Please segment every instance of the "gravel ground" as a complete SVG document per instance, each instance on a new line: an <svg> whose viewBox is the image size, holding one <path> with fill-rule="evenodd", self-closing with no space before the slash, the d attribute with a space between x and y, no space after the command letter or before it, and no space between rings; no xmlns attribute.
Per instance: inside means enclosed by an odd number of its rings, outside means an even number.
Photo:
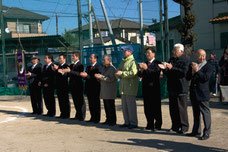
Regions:
<svg viewBox="0 0 228 152"><path fill-rule="evenodd" d="M218 98L212 98L211 104L212 122L212 131L211 138L205 141L201 141L193 137L188 137L174 133L166 132L171 127L171 123L169 114L168 99L162 101L162 109L163 125L161 131L152 132L144 130L146 124L146 120L144 115L142 98L137 100L137 105L139 125L137 129L132 130L120 128L116 126L111 127L100 124L95 124L68 119L50 118L42 116L36 116L29 114L31 110L30 98L25 96L0 96L0 152L104 152L117 152L137 152L141 151L146 152L156 151L163 152L167 151L184 152L219 152L228 151L228 105L218 102ZM123 124L123 119L120 99L116 99L117 118L117 124ZM188 112L190 127L190 131L192 127L193 118L192 115L192 109L189 103ZM101 123L105 120L105 115L102 101ZM71 117L75 116L75 112L73 104L71 99ZM87 109L86 121L90 118L88 108ZM59 114L59 108L57 103L57 117ZM44 108L44 113L46 113L46 109Z"/></svg>

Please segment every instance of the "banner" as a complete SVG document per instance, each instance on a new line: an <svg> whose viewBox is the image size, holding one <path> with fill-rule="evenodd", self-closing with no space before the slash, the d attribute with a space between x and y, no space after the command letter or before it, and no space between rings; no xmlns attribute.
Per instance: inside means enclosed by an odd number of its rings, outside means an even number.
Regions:
<svg viewBox="0 0 228 152"><path fill-rule="evenodd" d="M25 71L25 65L24 54L24 50L20 51L17 51L17 65L18 73L17 71L18 75L17 73L18 79L18 85L20 90L26 90L27 88L26 80Z"/></svg>

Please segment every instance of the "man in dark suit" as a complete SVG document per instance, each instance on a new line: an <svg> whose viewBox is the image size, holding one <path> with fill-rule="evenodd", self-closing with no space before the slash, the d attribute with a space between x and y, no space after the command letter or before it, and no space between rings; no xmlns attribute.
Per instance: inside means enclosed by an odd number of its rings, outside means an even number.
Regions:
<svg viewBox="0 0 228 152"><path fill-rule="evenodd" d="M164 73L166 74L167 78L167 87L169 95L169 106L172 125L171 129L168 131L174 131L181 134L185 134L188 131L189 127L187 109L187 99L188 87L188 83L185 77L188 70L189 61L184 57L184 46L181 44L175 44L173 50L173 57L171 57L168 63L163 63L160 67L164 69Z"/></svg>
<svg viewBox="0 0 228 152"><path fill-rule="evenodd" d="M144 110L147 121L147 125L145 129L155 131L154 129L156 129L160 130L162 125L161 103L160 90L160 74L161 70L157 64L161 64L161 62L155 59L155 49L151 48L147 48L146 51L146 56L148 61L145 63L140 63L139 66L140 70L138 74L142 79L142 87L144 102Z"/></svg>
<svg viewBox="0 0 228 152"><path fill-rule="evenodd" d="M86 79L85 86L85 90L87 95L89 106L90 113L91 115L91 119L88 121L90 122L99 123L100 119L101 110L100 105L100 82L96 79L95 74L101 73L101 66L98 64L97 63L98 58L97 54L91 54L90 59L91 66L87 66L87 67L85 72L81 72L80 75Z"/></svg>
<svg viewBox="0 0 228 152"><path fill-rule="evenodd" d="M28 68L28 73L25 74L25 75L29 80L29 86L31 101L33 112L32 114L36 114L41 115L43 113L42 96L41 91L41 87L39 82L41 81L41 76L42 66L39 62L38 58L34 55L33 55L31 59L32 64L33 65Z"/></svg>
<svg viewBox="0 0 228 152"><path fill-rule="evenodd" d="M68 66L66 62L66 56L62 54L60 55L59 56L59 66L54 64L54 65L53 69L56 70L56 85L58 101L59 101L60 111L61 113L59 118L61 118L65 119L70 117L70 105L68 93L68 78L66 74L64 74L63 70L68 68Z"/></svg>
<svg viewBox="0 0 228 152"><path fill-rule="evenodd" d="M84 71L84 67L82 63L81 65L79 58L80 60L80 53L78 52L73 52L72 54L72 58L73 62L70 66L70 67L62 71L67 72L67 74L70 78L69 85L69 89L72 95L73 100L76 112L75 119L78 120L82 121L85 119L86 107L84 98L83 93L83 81L81 75L80 77L80 73Z"/></svg>
<svg viewBox="0 0 228 152"><path fill-rule="evenodd" d="M54 86L55 76L55 72L52 67L53 67L53 56L51 55L46 55L44 60L45 60L46 65L43 66L42 75L42 80L41 82L43 90L43 95L45 104L48 111L46 115L44 116L48 116L52 117L55 116L56 112L56 107L54 93Z"/></svg>
<svg viewBox="0 0 228 152"><path fill-rule="evenodd" d="M210 91L209 86L209 82L212 72L212 67L206 60L206 53L203 49L199 49L196 55L196 56L198 63L192 62L192 63L187 73L187 80L191 80L190 91L190 97L192 105L193 111L194 123L193 128L191 133L187 134L187 136L200 136L201 132L200 115L200 113L202 113L205 127L203 131L203 136L198 139L203 140L204 140L208 139L211 132L211 115L209 107Z"/></svg>

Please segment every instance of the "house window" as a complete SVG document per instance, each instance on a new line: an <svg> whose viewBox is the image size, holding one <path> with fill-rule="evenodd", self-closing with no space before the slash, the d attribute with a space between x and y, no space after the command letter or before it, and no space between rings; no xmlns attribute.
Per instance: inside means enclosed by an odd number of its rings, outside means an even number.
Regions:
<svg viewBox="0 0 228 152"><path fill-rule="evenodd" d="M213 3L215 3L227 1L228 0L213 0Z"/></svg>
<svg viewBox="0 0 228 152"><path fill-rule="evenodd" d="M17 27L17 32L20 33L30 33L30 25L28 24L18 24Z"/></svg>
<svg viewBox="0 0 228 152"><path fill-rule="evenodd" d="M107 37L108 35L108 31L101 31L101 36L103 37Z"/></svg>

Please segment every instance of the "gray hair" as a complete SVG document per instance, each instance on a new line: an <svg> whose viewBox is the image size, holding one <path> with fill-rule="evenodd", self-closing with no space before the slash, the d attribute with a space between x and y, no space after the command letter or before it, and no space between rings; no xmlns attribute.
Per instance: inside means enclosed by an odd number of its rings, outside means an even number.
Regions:
<svg viewBox="0 0 228 152"><path fill-rule="evenodd" d="M103 60L106 56L107 58L107 60L111 62L109 63L112 63L112 59L111 55L104 55L103 58Z"/></svg>
<svg viewBox="0 0 228 152"><path fill-rule="evenodd" d="M184 52L184 48L183 44L178 43L173 46L176 48L178 48L179 51Z"/></svg>

